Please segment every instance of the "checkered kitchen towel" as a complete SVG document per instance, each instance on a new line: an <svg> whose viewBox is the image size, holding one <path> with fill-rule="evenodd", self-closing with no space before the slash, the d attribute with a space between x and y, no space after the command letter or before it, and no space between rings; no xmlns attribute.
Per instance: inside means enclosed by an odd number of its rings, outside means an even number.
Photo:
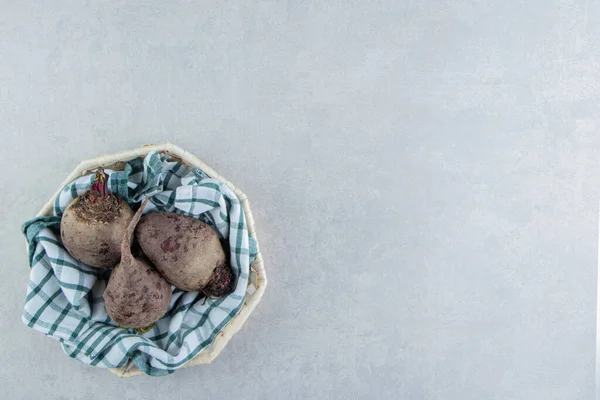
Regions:
<svg viewBox="0 0 600 400"><path fill-rule="evenodd" d="M122 197L134 208L146 197L151 198L143 213L157 210L174 212L195 217L211 225L230 246L231 266L238 279L235 291L230 295L217 299L206 299L197 292L186 292L172 287L173 295L169 311L149 332L138 335L134 329L119 328L106 313L103 296L111 270L100 270L91 268L73 259L60 243L60 217L70 202L89 188L93 182L94 174L84 176L67 185L56 199L52 216L36 218L25 223L22 228L29 244L30 278L22 320L26 325L61 342L64 351L70 356L91 365L102 367L124 367L130 359L145 374L157 376L172 373L212 343L217 334L241 309L247 288L250 264L257 254L257 244L248 232L242 207L234 192L221 182L210 178L203 171L170 160L168 156L153 152L142 159L136 159L126 163L124 171L105 170L109 176L109 188Z"/></svg>

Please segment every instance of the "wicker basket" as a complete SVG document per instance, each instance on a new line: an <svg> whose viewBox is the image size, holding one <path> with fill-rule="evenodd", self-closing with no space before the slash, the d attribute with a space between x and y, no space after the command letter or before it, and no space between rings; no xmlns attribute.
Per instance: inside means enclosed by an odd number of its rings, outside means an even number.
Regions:
<svg viewBox="0 0 600 400"><path fill-rule="evenodd" d="M52 215L52 207L56 198L64 186L83 175L89 174L93 170L100 166L115 170L122 170L126 162L136 158L143 157L151 151L156 151L169 154L172 158L187 165L199 168L212 178L220 180L233 190L240 200L246 219L249 233L256 239L255 225L247 196L232 183L196 157L171 143L155 145L146 145L137 149L113 154L81 162L67 178L51 199L46 203L37 216L45 216ZM250 267L250 276L245 301L239 313L217 336L211 345L202 351L183 367L188 367L212 362L219 354L234 334L238 332L261 299L267 284L267 280L262 255L260 251ZM130 361L124 368L113 368L109 370L120 377L130 377L144 374Z"/></svg>

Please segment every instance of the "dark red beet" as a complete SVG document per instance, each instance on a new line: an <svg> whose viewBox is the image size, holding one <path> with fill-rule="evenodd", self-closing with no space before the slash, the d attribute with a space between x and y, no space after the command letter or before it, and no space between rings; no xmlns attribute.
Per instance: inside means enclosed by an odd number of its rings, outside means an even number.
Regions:
<svg viewBox="0 0 600 400"><path fill-rule="evenodd" d="M90 266L100 268L113 266L119 262L121 255L121 240L133 216L133 212L125 201L117 195L107 190L107 176L101 167L96 173L96 177L91 189L71 202L63 214L61 221L61 236L63 244L69 253L76 259Z"/></svg>

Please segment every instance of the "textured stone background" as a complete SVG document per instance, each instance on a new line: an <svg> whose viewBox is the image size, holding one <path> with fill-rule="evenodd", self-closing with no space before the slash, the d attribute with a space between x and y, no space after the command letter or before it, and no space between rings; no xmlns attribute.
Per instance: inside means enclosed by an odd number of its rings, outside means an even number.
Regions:
<svg viewBox="0 0 600 400"><path fill-rule="evenodd" d="M160 398L263 399L591 399L594 392L597 239L600 153L600 32L598 3L587 1L285 1L0 1L0 185L4 193L4 211L0 215L0 252L3 276L0 282L0 386L7 399L43 398L62 399L156 399ZM263 302L214 364L181 371L167 378L119 380L108 372L83 365L65 356L56 342L24 327L20 319L29 274L20 223L33 216L80 159L167 140L190 150L240 186L251 198L270 280Z"/></svg>

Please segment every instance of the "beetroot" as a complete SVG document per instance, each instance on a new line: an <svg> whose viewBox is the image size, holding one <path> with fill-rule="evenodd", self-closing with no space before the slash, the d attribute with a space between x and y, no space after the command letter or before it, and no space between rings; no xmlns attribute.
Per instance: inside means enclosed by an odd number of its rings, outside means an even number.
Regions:
<svg viewBox="0 0 600 400"><path fill-rule="evenodd" d="M63 244L69 253L76 259L92 267L100 268L113 266L119 262L121 255L121 242L127 227L133 216L133 212L125 201L119 196L109 191L107 187L107 176L100 167L96 174L95 180L90 190L73 200L66 209L61 220L61 236Z"/></svg>
<svg viewBox="0 0 600 400"><path fill-rule="evenodd" d="M134 257L131 252L131 245L134 229L139 220L147 199L133 217L122 240L121 261L112 272L104 296L105 305L107 312L113 321L125 328L142 328L147 327L162 317L168 310L172 295L170 286L158 272L153 268L145 257Z"/></svg>
<svg viewBox="0 0 600 400"><path fill-rule="evenodd" d="M207 224L194 218L174 213L164 212L153 212L144 216L136 229L136 238L141 248L165 279L178 288L189 291L200 291L211 297L219 297L229 293L233 290L233 275L231 269L227 263L227 258L216 232Z"/></svg>

